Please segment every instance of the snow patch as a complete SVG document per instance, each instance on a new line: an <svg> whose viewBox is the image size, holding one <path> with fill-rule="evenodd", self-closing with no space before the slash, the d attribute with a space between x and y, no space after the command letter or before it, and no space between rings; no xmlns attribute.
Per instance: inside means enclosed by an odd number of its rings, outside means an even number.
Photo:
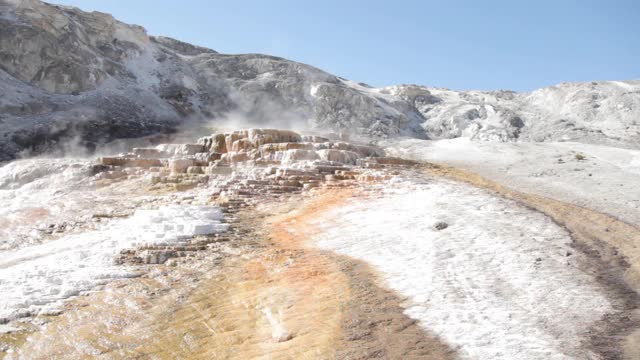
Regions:
<svg viewBox="0 0 640 360"><path fill-rule="evenodd" d="M380 199L353 202L317 220L317 224L322 230L315 238L316 246L369 262L380 271L386 284L407 298L405 314L420 321L421 326L438 335L466 359L551 359L592 358L592 354L581 348L582 332L613 308L593 278L577 269L572 263L577 256L567 257L571 240L567 233L543 215L470 186L445 182L425 184L396 184ZM432 226L438 222L446 222L449 226L439 231Z"/></svg>
<svg viewBox="0 0 640 360"><path fill-rule="evenodd" d="M99 230L66 236L57 240L13 251L0 252L0 283L3 295L0 299L0 321L24 316L59 312L62 308L63 300L88 290L110 279L130 277L135 275L133 269L115 264L116 256L123 250L145 245L164 245L182 242L196 235L211 234L226 231L229 225L222 223L223 216L220 208L208 206L186 206L170 205L151 210L138 210L130 218L113 221Z"/></svg>
<svg viewBox="0 0 640 360"><path fill-rule="evenodd" d="M384 145L388 154L415 160L442 163L469 170L511 188L537 194L609 214L635 225L640 223L640 151L600 145L594 145L570 142L520 143L501 143L477 142L462 138L436 141L412 140L387 141ZM576 154L582 154L587 158L577 161Z"/></svg>

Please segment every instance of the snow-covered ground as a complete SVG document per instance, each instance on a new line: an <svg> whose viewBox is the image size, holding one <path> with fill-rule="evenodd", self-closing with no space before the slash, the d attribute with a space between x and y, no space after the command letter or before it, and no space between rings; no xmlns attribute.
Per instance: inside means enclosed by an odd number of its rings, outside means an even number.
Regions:
<svg viewBox="0 0 640 360"><path fill-rule="evenodd" d="M517 190L549 197L606 213L632 224L640 225L640 151L606 146L569 142L535 143L511 143L477 142L462 138L448 140L430 141L410 139L386 143L388 152L398 156L414 159L446 164L469 170ZM580 155L584 156L583 160L577 159Z"/></svg>
<svg viewBox="0 0 640 360"><path fill-rule="evenodd" d="M365 200L359 198L317 219L318 233L313 240L318 247L366 261L379 270L386 285L406 297L406 314L418 320L425 329L438 335L466 359L585 359L593 356L581 342L590 326L611 309L611 304L595 280L575 267L580 255L572 254L569 234L544 215L471 186L439 180L434 182L390 184L381 198ZM439 232L432 226L440 220L450 225Z"/></svg>
<svg viewBox="0 0 640 360"><path fill-rule="evenodd" d="M0 251L38 243L47 238L44 231L48 225L86 221L85 215L92 216L83 210L90 209L98 211L109 203L96 189L89 176L90 161L75 159L30 159L12 162L0 167L0 233Z"/></svg>
<svg viewBox="0 0 640 360"><path fill-rule="evenodd" d="M177 243L196 235L226 231L228 225L222 222L222 212L216 207L192 204L168 205L172 200L166 196L153 196L144 191L145 177L122 178L117 183L98 185L91 173L91 161L84 159L51 159L41 158L15 161L0 167L0 283L0 322L22 316L58 312L64 300L83 291L89 290L109 279L132 276L135 270L115 263L121 250L135 248L139 246ZM193 194L192 198L198 198L198 194Z"/></svg>
<svg viewBox="0 0 640 360"><path fill-rule="evenodd" d="M216 207L202 206L169 205L152 210L139 210L129 218L112 221L98 230L65 236L56 240L11 251L0 252L0 283L3 295L0 299L0 321L27 315L45 314L60 311L63 300L87 290L109 279L126 277L134 275L132 269L116 264L116 256L123 250L145 245L164 245L180 242L197 235L210 234L225 231L228 225L221 222L223 213Z"/></svg>
<svg viewBox="0 0 640 360"><path fill-rule="evenodd" d="M572 140L597 144L604 143L636 148L640 139L640 125L638 118L640 107L640 81L635 80L627 81L603 81L579 83L565 83L543 88L527 93L519 93L505 90L497 91L455 91L447 89L409 85L392 86L374 90L383 93L391 94L412 102L424 118L422 125L431 139L440 139L466 137L478 140L501 141L523 140L528 141L567 141Z"/></svg>

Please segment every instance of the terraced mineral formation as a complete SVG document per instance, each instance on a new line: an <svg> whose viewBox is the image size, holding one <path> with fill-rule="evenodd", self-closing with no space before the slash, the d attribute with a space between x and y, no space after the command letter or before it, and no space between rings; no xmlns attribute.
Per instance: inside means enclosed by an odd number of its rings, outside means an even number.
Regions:
<svg viewBox="0 0 640 360"><path fill-rule="evenodd" d="M131 175L148 176L151 183L160 187L167 185L183 190L206 184L213 185L213 193L224 197L257 195L263 193L275 193L292 192L309 189L322 185L329 186L342 181L369 181L385 175L378 170L386 164L413 164L409 161L385 157L380 149L372 145L359 144L312 135L301 135L293 131L270 129L248 129L202 137L194 144L161 144L153 148L134 148L131 152L112 157L102 157L94 167L100 179L116 179Z"/></svg>
<svg viewBox="0 0 640 360"><path fill-rule="evenodd" d="M181 191L201 189L209 198L224 206L225 211L231 212L241 207L261 202L266 198L278 197L285 194L302 192L317 188L341 187L387 179L395 173L387 167L412 166L414 162L397 158L385 157L383 151L375 146L346 141L346 136L334 135L327 137L312 135L302 135L293 131L276 129L245 129L205 136L190 144L160 144L152 148L133 148L131 152L99 158L93 168L97 181L111 183L130 178L145 178L152 191ZM171 257L182 256L188 251L206 246L207 242L202 240L186 246L157 245L124 251L118 261L126 263L162 263Z"/></svg>

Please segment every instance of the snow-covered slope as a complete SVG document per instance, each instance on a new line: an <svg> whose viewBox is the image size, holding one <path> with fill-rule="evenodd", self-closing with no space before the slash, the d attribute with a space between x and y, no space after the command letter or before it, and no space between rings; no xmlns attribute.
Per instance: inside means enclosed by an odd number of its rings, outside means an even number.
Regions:
<svg viewBox="0 0 640 360"><path fill-rule="evenodd" d="M574 252L569 234L546 217L514 202L495 197L489 192L458 183L420 179L417 183L394 182L387 187L380 198L353 200L315 220L318 230L313 239L318 247L366 261L378 270L385 284L405 297L405 313L455 348L459 359L599 359L597 355L583 347L587 331L600 317L612 311L610 302L593 276L580 270L578 265L582 259L566 256ZM450 225L443 229L434 228L433 224L443 221Z"/></svg>
<svg viewBox="0 0 640 360"><path fill-rule="evenodd" d="M480 140L511 141L515 140L534 141L559 141L576 140L586 142L634 146L640 139L640 79L631 81L607 81L584 83L565 83L537 90L530 93L518 93L510 91L494 91L490 92L474 91L453 91L444 89L406 85L394 86L382 89L380 91L398 96L412 103L426 119L422 125L431 139L465 137Z"/></svg>
<svg viewBox="0 0 640 360"><path fill-rule="evenodd" d="M507 91L456 91L411 85L376 88L337 77L311 66L272 56L256 54L227 55L165 37L149 36L142 27L119 22L110 15L97 12L87 13L76 8L52 5L35 0L0 0L0 161L15 158L24 150L39 153L73 140L79 145L91 149L111 140L174 132L197 120L227 121L241 119L256 125L325 130L377 137L405 136L436 139L440 138L467 137L478 140L521 141L573 140L636 147L639 139L640 81L563 84L523 94Z"/></svg>

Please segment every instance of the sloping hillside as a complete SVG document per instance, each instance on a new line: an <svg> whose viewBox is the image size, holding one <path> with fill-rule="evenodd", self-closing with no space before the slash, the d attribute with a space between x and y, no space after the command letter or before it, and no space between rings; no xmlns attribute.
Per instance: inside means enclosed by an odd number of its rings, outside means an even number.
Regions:
<svg viewBox="0 0 640 360"><path fill-rule="evenodd" d="M297 129L322 129L375 137L404 136L436 139L440 138L467 137L478 140L521 141L573 140L635 147L639 140L640 81L563 84L529 93L465 91L456 91L411 85L376 88L337 77L311 66L272 56L255 54L228 55L168 38L149 36L142 27L119 22L108 14L82 11L76 8L52 5L35 0L0 0L0 160L7 160L26 153L40 153L70 142L90 150L112 140L175 132L189 124L204 120L221 123L230 118L254 124L282 126Z"/></svg>

